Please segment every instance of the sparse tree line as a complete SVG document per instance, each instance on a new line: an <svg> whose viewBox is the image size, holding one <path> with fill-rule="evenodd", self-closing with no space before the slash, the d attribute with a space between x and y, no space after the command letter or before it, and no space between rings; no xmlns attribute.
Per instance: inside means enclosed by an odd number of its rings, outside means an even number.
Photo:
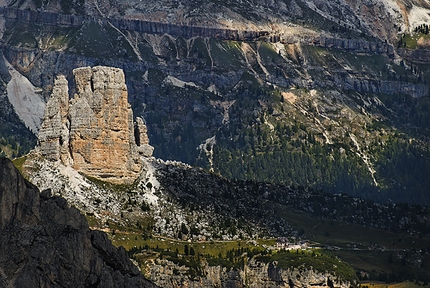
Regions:
<svg viewBox="0 0 430 288"><path fill-rule="evenodd" d="M420 25L416 27L415 27L414 31L415 33L419 33L427 35L429 34L429 25L427 24L422 24Z"/></svg>

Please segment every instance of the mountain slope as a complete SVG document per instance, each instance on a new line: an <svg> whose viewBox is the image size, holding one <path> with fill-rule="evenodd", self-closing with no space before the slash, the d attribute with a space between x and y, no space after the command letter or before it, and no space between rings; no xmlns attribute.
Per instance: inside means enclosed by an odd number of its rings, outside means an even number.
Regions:
<svg viewBox="0 0 430 288"><path fill-rule="evenodd" d="M347 30L358 34L363 33L382 39L395 40L399 32L412 32L414 28L423 23L428 23L430 19L426 12L429 7L429 2L420 0L404 2L375 0L362 3L351 1L325 1L277 0L265 1L257 0L237 1L233 0L225 1L160 1L118 1L114 3L106 0L90 1L81 0L70 3L62 1L39 1L28 0L24 1L5 1L6 5L23 9L58 12L68 14L99 16L114 18L141 19L150 21L207 27L228 28L242 30L265 30L281 34L301 31L320 31L332 33L341 33ZM303 30L299 27L291 27L291 23L306 26Z"/></svg>
<svg viewBox="0 0 430 288"><path fill-rule="evenodd" d="M128 258L124 249L114 248L104 232L89 230L87 221L76 208L69 208L66 199L56 196L51 196L50 191L46 190L40 194L37 188L25 180L14 166L10 160L4 158L0 160L0 236L0 287L7 287L146 287L157 287L142 277L140 272Z"/></svg>
<svg viewBox="0 0 430 288"><path fill-rule="evenodd" d="M216 174L176 162L146 159L141 177L134 185L121 187L104 182L88 179L59 163L48 161L35 155L29 155L23 167L24 171L40 188L51 187L56 195L64 195L71 204L86 214L93 228L108 232L117 245L124 245L129 251L129 255L138 261L144 273L159 285L171 287L171 282L180 283L186 280L192 283L211 283L217 279L245 281L255 279L268 285L277 279L272 273L268 280L265 275L273 261L283 261L279 271L287 282L289 267L308 273L310 269L317 273L328 271L330 275L342 275L340 279L352 282L357 280L349 265L373 280L378 280L379 275L390 275L399 281L413 278L424 282L428 278L428 253L429 209L425 207L393 204L383 205L345 195L335 195L298 187L292 187L247 181L231 181ZM273 241L266 240L274 237L288 238L297 249L303 249L298 243L312 243L303 257L294 261L294 255L278 253ZM332 267L325 262L334 257L332 245L338 248L336 256L350 264L343 263ZM248 268L256 273L239 276L240 271L249 271ZM323 263L318 264L312 252L322 254L318 256ZM391 252L392 263L387 261ZM262 265L265 271L256 269ZM190 246L195 250L190 255Z"/></svg>
<svg viewBox="0 0 430 288"><path fill-rule="evenodd" d="M47 104L37 147L26 156L16 161L23 174L42 190L49 189L56 195L62 195L73 205L85 213L93 228L109 232L117 245L125 245L129 250L130 256L137 260L145 274L163 287L189 284L195 286L232 285L239 288L244 283L258 283L262 287L296 285L292 277L316 286L348 286L357 284L357 276L353 269L330 252L322 249L325 245L335 245L346 251L352 246L366 247L372 253L385 252L385 245L412 263L423 263L417 270L408 269L399 274L397 264L387 268L383 263L377 271L364 268L364 273L373 279L376 273L389 273L401 281L406 277L426 281L427 254L425 248L429 223L429 211L426 207L402 205L383 205L341 194L329 194L302 186L288 186L264 182L230 180L214 173L180 163L151 158L143 119L134 123L130 108L127 113L115 113L121 107L128 107L124 74L117 68L97 66L73 70L78 91L70 102L67 95L68 86L64 76L58 76L51 96ZM291 127L269 125L272 115L264 113L258 120L263 124L276 131L281 140L284 134L307 141L325 165L331 161L330 157L322 158L324 152L316 139L311 137L302 138L307 129L303 124ZM265 90L254 85L249 76L249 82L243 79L235 89L247 95L265 110L270 102L264 100L274 96L266 85ZM139 165L139 173L135 174L132 181L121 181L125 174L110 172L106 169L121 167L131 159L118 156L125 148L142 152L131 161ZM216 135L199 147L216 164ZM164 81L176 87L197 91L202 88L168 75ZM256 130L256 147L270 140L273 146L285 146L289 144L260 136L265 132ZM280 251L269 237L282 236L280 244L296 250L295 254ZM222 120L228 126L237 121L236 115L232 114ZM393 243L393 232L396 237L409 237L406 244ZM249 133L246 140L239 130L237 143L241 145L253 137ZM345 161L344 169L354 169L339 153L333 161ZM293 92L285 93L285 101L299 102ZM363 235L383 234L376 244ZM409 256L409 240L415 243L413 258ZM351 135L347 135L360 150L359 142ZM295 166L303 160L293 153ZM305 234L319 242L315 243L304 240ZM237 114L247 116L248 110L235 110ZM333 134L325 133L326 140L332 142ZM85 159L85 166L76 165L81 157ZM265 156L278 152L268 149ZM266 173L274 170L267 164ZM305 153L307 149L295 149L300 153ZM261 94L258 102L255 97L256 92ZM322 238L320 229L327 229ZM109 99L113 99L116 104L109 105ZM331 232L340 236L328 237ZM256 241L263 237L262 245ZM281 174L282 170L278 168L275 173ZM330 227L323 223L331 221ZM119 122L126 125L111 125Z"/></svg>
<svg viewBox="0 0 430 288"><path fill-rule="evenodd" d="M426 11L426 2L412 2L408 4L371 1L365 5L342 2L269 1L264 3L247 1L240 5L234 1L200 4L184 2L146 3L146 10L138 3L120 2L112 4L106 1L88 2L79 1L68 7L61 1L20 1L10 6L34 10L3 10L4 20L3 48L6 59L35 86L40 87L45 98L49 95L56 75L63 74L71 80L71 69L85 65L104 65L124 68L134 114L147 120L149 136L158 158L178 160L210 169L228 177L310 187L336 193L343 192L384 202L390 201L429 204L427 175L430 169L429 140L429 56L424 44L411 51L412 42L426 43L425 27L415 33L418 11ZM72 96L75 90L73 81L69 82ZM70 17L57 12L75 15Z"/></svg>

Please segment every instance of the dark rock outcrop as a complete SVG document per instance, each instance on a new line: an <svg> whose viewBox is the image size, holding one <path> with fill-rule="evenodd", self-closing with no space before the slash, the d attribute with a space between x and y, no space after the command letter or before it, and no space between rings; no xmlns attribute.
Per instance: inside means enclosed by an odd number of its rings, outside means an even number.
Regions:
<svg viewBox="0 0 430 288"><path fill-rule="evenodd" d="M99 231L91 231L85 218L76 208L69 208L66 199L57 196L51 197L49 190L39 193L37 188L22 177L10 160L1 158L0 163L0 287L157 287L145 279L138 269L128 258L124 248L115 248L104 233Z"/></svg>
<svg viewBox="0 0 430 288"><path fill-rule="evenodd" d="M134 31L153 34L168 34L187 38L198 37L208 37L217 39L242 41L249 40L255 40L268 35L268 31L253 31L217 28L197 26L179 25L159 22L123 19L98 18L91 16L71 15L49 12L43 12L27 10L21 10L13 8L7 8L1 7L0 12L5 18L22 22L34 23L57 26L58 25L73 27L78 27L84 23L97 22L107 26L110 23L116 27L123 30Z"/></svg>

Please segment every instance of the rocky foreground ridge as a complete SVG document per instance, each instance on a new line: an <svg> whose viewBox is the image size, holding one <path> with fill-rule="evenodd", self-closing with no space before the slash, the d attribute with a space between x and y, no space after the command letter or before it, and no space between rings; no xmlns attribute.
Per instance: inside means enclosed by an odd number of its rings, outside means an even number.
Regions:
<svg viewBox="0 0 430 288"><path fill-rule="evenodd" d="M114 247L103 232L90 230L84 216L75 208L70 208L64 198L57 196L51 197L49 190L40 193L36 187L24 179L9 159L0 159L0 287L157 287L142 276L140 272L128 258L124 249Z"/></svg>
<svg viewBox="0 0 430 288"><path fill-rule="evenodd" d="M86 175L117 184L131 184L140 174L142 166L139 155L151 156L153 150L149 143L146 133L146 127L142 119L138 118L134 124L133 119L133 113L128 102L124 73L121 69L99 66L91 68L86 67L73 70L77 92L69 102L68 82L63 75L58 76L55 82L52 94L45 108L45 113L39 135L39 151L47 159L56 161L60 160L66 166L70 166Z"/></svg>

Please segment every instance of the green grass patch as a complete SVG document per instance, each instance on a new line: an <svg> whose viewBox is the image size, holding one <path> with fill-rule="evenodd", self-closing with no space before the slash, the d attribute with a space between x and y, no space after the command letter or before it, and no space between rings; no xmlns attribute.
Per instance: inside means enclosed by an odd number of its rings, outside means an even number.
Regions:
<svg viewBox="0 0 430 288"><path fill-rule="evenodd" d="M26 160L27 160L27 156L21 156L23 157L15 158L13 161L14 166L22 173L23 169L23 166Z"/></svg>
<svg viewBox="0 0 430 288"><path fill-rule="evenodd" d="M277 53L273 46L268 43L264 42L260 42L260 44L258 48L258 52L260 56L261 60L263 64L266 68L272 75L279 76L283 74L283 72L278 68L283 66L288 65L285 60L281 55ZM285 70L285 67L281 69Z"/></svg>
<svg viewBox="0 0 430 288"><path fill-rule="evenodd" d="M136 189L138 184L138 178L134 183L130 184L115 184L105 181L99 179L82 173L79 173L86 178L98 187L100 188L109 190L117 192L128 192L132 191Z"/></svg>
<svg viewBox="0 0 430 288"><path fill-rule="evenodd" d="M417 236L413 236L403 233L395 233L384 230L377 229L351 224L313 217L301 212L279 211L281 217L283 217L298 231L303 230L305 238L325 245L336 246L347 249L351 249L355 247L358 249L365 249L376 244L387 249L395 249L402 250L411 248L411 243L417 249L428 249L429 239L425 237L421 238Z"/></svg>
<svg viewBox="0 0 430 288"><path fill-rule="evenodd" d="M341 250L339 251L333 251L333 254L336 255L345 261L349 263L358 271L367 271L375 275L370 275L370 276L377 279L378 275L381 273L389 273L394 269L395 264L389 262L390 255L393 252L373 251L362 251Z"/></svg>
<svg viewBox="0 0 430 288"><path fill-rule="evenodd" d="M9 45L20 47L37 48L52 50L58 50L65 49L69 46L79 30L77 27L64 27L44 26L39 24L33 23L8 22L4 37Z"/></svg>
<svg viewBox="0 0 430 288"><path fill-rule="evenodd" d="M386 56L382 55L362 54L336 49L329 49L318 47L308 46L304 46L303 49L308 56L310 61L315 65L329 68L332 70L349 68L356 72L370 74L379 79L385 80L395 76L390 74L389 65L398 74L404 75L402 74L408 73L406 69L396 64Z"/></svg>
<svg viewBox="0 0 430 288"><path fill-rule="evenodd" d="M67 47L68 47L73 36L78 30L78 28L74 27L62 27L64 28L57 29L53 31L51 35L47 44L47 48L52 50L63 49Z"/></svg>
<svg viewBox="0 0 430 288"><path fill-rule="evenodd" d="M417 47L417 43L418 39L416 35L414 36L413 36L410 34L404 34L404 35L401 40L401 43L402 47L410 49L416 49Z"/></svg>
<svg viewBox="0 0 430 288"><path fill-rule="evenodd" d="M428 45L430 40L430 34L417 33L414 33L410 34L404 34L400 40L400 46L409 49L428 49Z"/></svg>
<svg viewBox="0 0 430 288"><path fill-rule="evenodd" d="M244 61L242 52L238 43L233 41L219 41L214 39L210 39L209 42L211 55L214 62L214 66L223 71L232 69L236 70L242 68L242 61Z"/></svg>
<svg viewBox="0 0 430 288"><path fill-rule="evenodd" d="M427 271L430 266L430 257L426 254L418 257L415 251L428 251L430 242L428 237L424 237L412 236L406 233L393 233L388 231L317 218L311 217L303 213L293 212L279 211L282 215L297 231L301 231L304 238L319 243L321 247L332 247L339 250L329 252L348 263L358 272L363 271L367 273L366 278L388 282L400 282L406 279L425 279L430 276ZM405 260L401 261L404 256Z"/></svg>
<svg viewBox="0 0 430 288"><path fill-rule="evenodd" d="M258 50L260 54L260 56L264 63L275 63L280 61L284 61L282 57L283 56L280 56L270 44L266 42L260 42L259 48Z"/></svg>
<svg viewBox="0 0 430 288"><path fill-rule="evenodd" d="M367 272L364 281L370 279L376 281L382 281L386 283L398 283L408 279L413 279L416 281L429 281L430 277L429 269L430 265L430 255L424 255L421 264L417 265L417 255L413 252L405 250L405 251L363 251L339 250L332 253L347 262L357 271L362 271Z"/></svg>
<svg viewBox="0 0 430 288"><path fill-rule="evenodd" d="M275 239L266 239L254 241L218 241L192 242L175 240L157 236L147 239L135 233L121 233L117 232L111 238L115 246L123 246L130 251L147 251L144 253L137 253L135 257L141 264L149 259L153 259L158 257L167 259L181 266L193 267L192 271L199 271L198 267L194 267L200 257L204 257L210 266L221 266L230 269L239 269L243 267L244 263L244 257L249 258L255 256L257 261L268 263L273 261L277 261L277 265L283 269L304 266L309 269L313 269L322 272L328 271L343 279L353 282L358 280L354 270L347 264L334 255L317 250L302 251L302 250L288 252L283 250L273 254L268 253L265 245L275 246Z"/></svg>
<svg viewBox="0 0 430 288"><path fill-rule="evenodd" d="M424 287L429 287L426 285L423 284L425 283L418 282L404 281L406 282L396 283L392 283L386 284L388 283L369 282L365 282L361 283L361 287L364 288L413 288Z"/></svg>
<svg viewBox="0 0 430 288"><path fill-rule="evenodd" d="M271 246L275 245L276 241L275 239L263 239L255 241L248 241L244 240L236 241L212 241L194 242L182 241L158 236L154 236L149 238L142 236L142 233L128 231L124 232L120 231L118 226L115 235L110 235L112 241L115 246L122 246L129 250L138 247L148 247L152 249L161 249L169 251L174 251L178 250L178 253L183 254L185 253L185 244L190 248L192 247L196 254L209 255L213 257L218 257L219 255L226 256L226 252L235 249L250 249L260 251L265 251L267 246Z"/></svg>

